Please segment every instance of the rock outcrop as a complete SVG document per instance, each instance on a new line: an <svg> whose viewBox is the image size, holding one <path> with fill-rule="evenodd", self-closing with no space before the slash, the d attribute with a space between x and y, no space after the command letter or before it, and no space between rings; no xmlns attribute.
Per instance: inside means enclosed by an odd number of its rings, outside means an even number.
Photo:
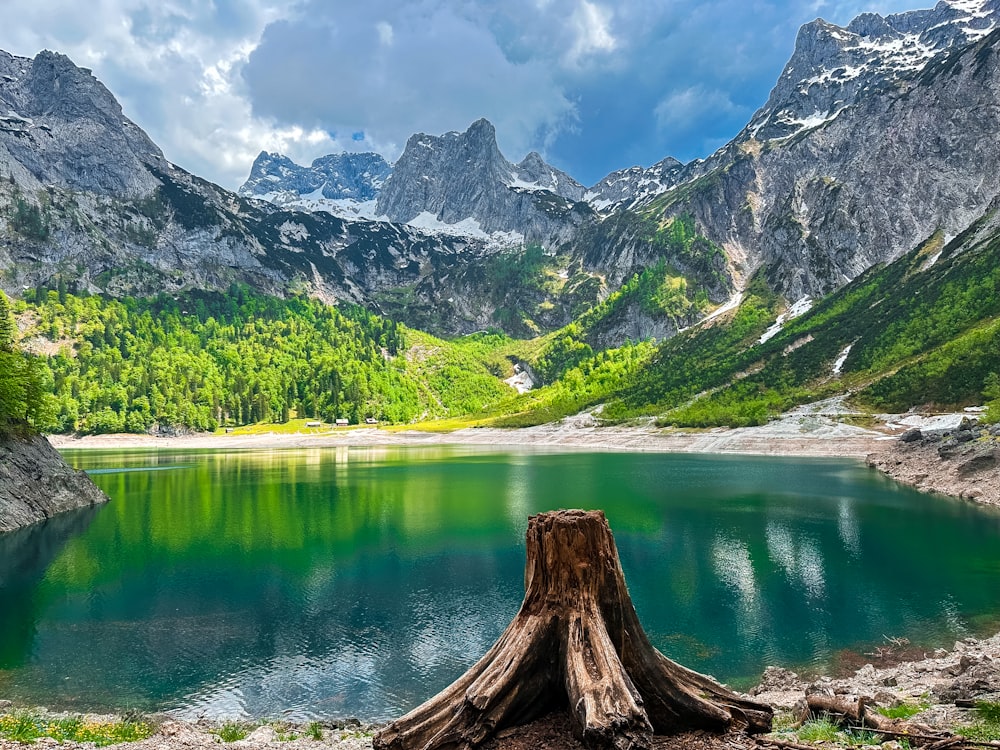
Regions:
<svg viewBox="0 0 1000 750"><path fill-rule="evenodd" d="M84 472L73 470L43 436L36 435L29 437L0 437L0 533L6 532L45 520L57 514L79 508L93 506L106 502L108 498L90 479Z"/></svg>
<svg viewBox="0 0 1000 750"><path fill-rule="evenodd" d="M548 165L534 151L517 165L508 162L497 147L494 125L480 118L463 133L450 132L440 136L421 134L412 135L378 197L377 213L393 221L405 223L422 219L446 225L474 222L474 227L488 235L511 233L510 243L536 242L549 246L559 245L572 237L574 228L591 213L585 204L576 205L584 196L584 188L572 178Z"/></svg>
<svg viewBox="0 0 1000 750"><path fill-rule="evenodd" d="M334 208L340 200L361 203L376 199L384 182L392 172L392 167L380 155L373 153L350 153L332 154L315 159L309 167L301 166L281 154L262 151L254 161L248 179L239 189L239 195L267 199L283 205L294 205L295 201L304 199L325 200Z"/></svg>
<svg viewBox="0 0 1000 750"><path fill-rule="evenodd" d="M865 13L844 29L818 20L801 28L794 53L769 99L735 139L707 159L694 161L680 169L668 162L627 175L636 192L622 194L595 187L587 198L609 216L628 208L664 221L681 214L693 216L704 235L725 249L736 281L764 268L769 282L789 299L818 298L846 284L873 265L893 260L938 232L946 239L958 235L980 216L1000 192L997 165L1000 161L995 135L1000 127L998 46L998 0L953 0L939 3L935 9L883 17ZM606 253L633 248L610 239Z"/></svg>
<svg viewBox="0 0 1000 750"><path fill-rule="evenodd" d="M938 492L984 504L1000 505L1000 425L981 426L971 419L966 419L955 430L935 431L908 430L885 451L870 454L867 458L868 465L903 483L928 492Z"/></svg>
<svg viewBox="0 0 1000 750"><path fill-rule="evenodd" d="M823 297L877 264L892 261L933 236L943 243L966 230L1000 194L1000 31L1000 0L945 0L932 9L883 17L867 13L843 28L818 20L802 28L793 54L768 101L734 140L706 159L682 165L674 159L612 173L588 191L533 152L515 165L500 153L492 124L481 119L463 133L413 136L393 169L371 154L324 157L306 169L274 155L260 156L244 192L269 196L268 187L287 181L283 206L230 193L170 164L94 77L59 54L44 52L33 60L0 54L0 283L13 294L63 275L80 291L144 295L192 288L225 289L237 281L275 295L305 291L328 302L353 301L439 333L467 333L502 322L501 305L474 276L496 253L536 242L561 260L546 272L586 276L597 283L601 300L643 270L662 263L711 304L722 304L758 271L789 300ZM642 306L632 306L599 345L621 345L621 336L668 336L695 320L644 320ZM336 214L290 210L325 201L368 207ZM671 222L682 217L699 242L670 245ZM531 312L540 331L567 323L567 306L556 314Z"/></svg>
<svg viewBox="0 0 1000 750"><path fill-rule="evenodd" d="M66 56L50 51L42 51L33 59L22 58L0 51L0 171L18 183L24 191L33 191L51 185L63 185L71 189L118 197L140 197L150 194L158 184L148 168L167 169L167 163L160 150L141 129L125 117L117 100L87 69L78 67Z"/></svg>

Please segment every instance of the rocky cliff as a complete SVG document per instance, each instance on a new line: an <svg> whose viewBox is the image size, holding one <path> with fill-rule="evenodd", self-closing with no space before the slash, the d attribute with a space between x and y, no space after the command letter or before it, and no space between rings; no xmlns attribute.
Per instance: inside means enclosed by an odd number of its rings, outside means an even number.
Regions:
<svg viewBox="0 0 1000 750"><path fill-rule="evenodd" d="M261 153L255 161L249 179L238 189L241 195L267 200L282 206L325 211L347 218L380 219L456 236L486 238L497 248L536 242L551 246L565 242L589 212L581 205L574 213L574 204L584 199L585 189L570 176L546 163L538 153L532 151L518 164L510 163L499 150L493 125L481 118L462 133L452 131L439 136L418 133L410 138L402 155L392 168L375 154L333 154L315 160L310 168L301 167L280 154Z"/></svg>
<svg viewBox="0 0 1000 750"><path fill-rule="evenodd" d="M98 293L147 295L190 288L223 289L238 281L272 294L311 293L331 302L342 300L378 306L375 296L386 289L413 288L424 280L446 275L459 259L474 260L488 251L487 243L473 238L442 235L382 222L349 221L322 212L311 214L244 198L198 178L167 162L154 144L123 113L111 94L91 74L60 55L44 52L32 60L0 53L0 212L0 287L15 295L40 284L55 285L58 276L72 289ZM366 166L354 158L317 160L310 180L324 179L320 192L375 190L377 178L364 187L361 171L382 172L386 165L377 157ZM336 179L347 180L353 168L355 183L346 187ZM262 181L271 172L261 166Z"/></svg>
<svg viewBox="0 0 1000 750"><path fill-rule="evenodd" d="M142 296L193 288L222 290L241 282L269 294L308 293L331 303L345 301L363 304L441 333L469 332L494 325L498 303L483 285L490 280L479 272L464 275L458 284L455 271L482 264L512 243L520 246L521 235L500 242L483 231L440 231L458 213L446 213L426 227L332 215L326 211L308 212L230 193L169 163L91 73L58 54L42 53L35 60L0 54L0 185L0 287L15 296L32 287L62 283L74 291ZM322 200L369 204L389 165L371 154L321 158L306 170L280 158L258 158L255 185L262 186L279 177L302 200L318 191ZM511 205L538 224L546 211L574 211L553 189L579 198L583 189L532 154L517 166L496 157ZM496 149L490 125L487 138L472 139L483 147ZM568 320L568 308L552 320L560 325ZM350 193L359 198L326 198Z"/></svg>
<svg viewBox="0 0 1000 750"><path fill-rule="evenodd" d="M261 152L253 163L249 179L237 190L240 195L269 201L284 208L311 211L324 211L346 219L375 218L375 201L384 182L392 172L392 168L380 155L372 153L350 153L332 154L315 159L309 167L300 166L281 154Z"/></svg>
<svg viewBox="0 0 1000 750"><path fill-rule="evenodd" d="M44 437L37 435L28 438L0 437L0 534L41 521L69 510L97 505L108 501L107 496L97 488L85 473L71 469Z"/></svg>
<svg viewBox="0 0 1000 750"><path fill-rule="evenodd" d="M390 175L373 155L327 157L305 169L274 155L260 156L244 193L284 185L292 203L282 206L229 193L169 164L93 76L58 54L43 53L33 60L0 54L0 202L0 287L16 293L59 276L88 291L140 295L195 287L221 290L238 281L272 294L309 293L328 301L351 300L444 334L468 332L506 321L511 299L532 299L534 322L542 331L564 323L581 308L537 295L538 288L582 275L601 287L586 299L601 300L639 272L661 265L704 302L690 316L727 301L758 270L787 298L821 297L875 265L892 260L937 232L946 239L963 231L1000 192L1000 76L996 56L998 0L946 0L930 10L883 17L868 13L842 28L818 20L802 28L792 56L768 101L733 141L708 158L683 165L668 157L652 167L620 170L587 190L533 153L514 165L498 149L492 125L481 119L463 133L412 136ZM505 251L537 242L554 261L522 291L508 290L502 300L490 292L495 262ZM627 331L668 336L689 319L641 321L642 304L627 309L607 340ZM340 215L292 210L306 201L344 201L370 208ZM691 228L681 242L670 240L677 221Z"/></svg>
<svg viewBox="0 0 1000 750"><path fill-rule="evenodd" d="M349 153L333 154L315 159L309 167L299 166L286 157L276 153L261 152L252 165L250 176L238 191L240 195L251 197L267 197L276 193L291 193L298 197L313 195L329 200L341 200L368 201L376 198L384 181L392 173L392 168L380 155L373 153Z"/></svg>
<svg viewBox="0 0 1000 750"><path fill-rule="evenodd" d="M157 185L148 167L166 169L168 165L160 151L140 128L123 116L121 108L112 94L87 70L76 66L64 55L43 50L33 59L22 58L0 51L0 172L31 193L52 184L104 196L137 197L148 195Z"/></svg>
<svg viewBox="0 0 1000 750"><path fill-rule="evenodd" d="M995 136L1000 126L1000 70L994 1L972 0L941 4L935 10L881 19L867 15L843 30L820 21L803 28L794 55L769 102L734 141L707 160L686 166L673 186L637 210L661 223L679 215L691 215L708 238L725 249L733 277L739 282L762 268L772 285L790 299L821 296L836 289L875 264L891 261L937 232L949 239L966 229L998 195L1000 153ZM920 59L902 54L917 44Z"/></svg>
<svg viewBox="0 0 1000 750"><path fill-rule="evenodd" d="M486 119L479 119L463 133L451 132L440 136L412 135L378 197L377 213L397 222L429 221L452 226L467 222L487 234L510 233L510 244L523 242L557 246L571 238L575 227L591 213L585 205L575 206L584 196L584 188L567 175L548 165L534 151L517 165L506 160L497 146L495 128Z"/></svg>

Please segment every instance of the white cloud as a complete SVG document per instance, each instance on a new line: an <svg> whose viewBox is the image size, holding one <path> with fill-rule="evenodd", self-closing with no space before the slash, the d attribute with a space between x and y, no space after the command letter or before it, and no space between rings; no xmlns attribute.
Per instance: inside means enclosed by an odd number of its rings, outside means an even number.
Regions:
<svg viewBox="0 0 1000 750"><path fill-rule="evenodd" d="M186 0L151 3L146 0L94 0L85 4L71 0L4 0L5 22L0 30L0 48L29 57L45 47L64 53L80 66L89 67L122 103L125 114L140 124L173 162L232 189L240 185L260 148L281 150L297 158L312 157L323 151L338 150L343 145L316 128L280 127L253 116L239 72L267 24L289 11L280 4L266 0L218 0L214 3Z"/></svg>
<svg viewBox="0 0 1000 750"><path fill-rule="evenodd" d="M578 65L587 57L596 53L613 51L617 45L617 41L611 32L610 27L612 12L586 0L582 0L571 16L571 24L576 32L576 39L566 56L567 62L571 65Z"/></svg>
<svg viewBox="0 0 1000 750"><path fill-rule="evenodd" d="M735 0L636 0L614 4L607 0L385 0L331 3L323 0L2 0L1 48L27 57L51 48L92 69L172 162L232 189L240 185L260 149L281 151L300 163L337 150L374 150L395 159L410 133L462 129L482 115L494 121L504 154L516 160L532 149L564 155L562 166L586 181L633 161L651 163L672 152L685 159L734 134L763 100L792 47L795 27L813 10L840 24L863 10L901 11L910 0Z"/></svg>
<svg viewBox="0 0 1000 750"><path fill-rule="evenodd" d="M401 1L385 0L333 10L324 1L307 4L300 19L272 23L242 71L256 116L342 134L365 132L364 147L378 146L387 158L396 159L408 137L415 132L437 133L464 129L474 120L485 116L496 125L501 146L511 158L518 158L573 122L575 108L559 79L553 51L519 60L506 53L482 8L448 0ZM591 28L589 46L610 44L599 29Z"/></svg>
<svg viewBox="0 0 1000 750"><path fill-rule="evenodd" d="M389 46L393 43L394 33L392 25L385 21L380 21L376 23L376 29L378 33L380 41L383 46Z"/></svg>
<svg viewBox="0 0 1000 750"><path fill-rule="evenodd" d="M700 84L672 92L658 103L653 110L656 121L660 128L675 130L682 130L690 128L708 117L720 117L740 112L741 108L732 101L728 93L724 91L707 89L704 85Z"/></svg>

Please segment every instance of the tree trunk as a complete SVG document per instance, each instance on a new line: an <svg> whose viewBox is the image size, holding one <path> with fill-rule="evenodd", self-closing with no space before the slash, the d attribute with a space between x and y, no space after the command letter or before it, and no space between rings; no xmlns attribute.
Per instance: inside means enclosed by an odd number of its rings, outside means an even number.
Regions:
<svg viewBox="0 0 1000 750"><path fill-rule="evenodd" d="M651 645L640 624L629 595L611 531L601 511L566 510L540 514L529 519L526 550L525 597L520 610L494 646L458 680L435 697L388 725L374 739L375 750L465 750L478 746L499 729L526 723L556 708L569 707L576 733L589 747L648 748L652 734L669 734L695 728L725 731L736 725L752 732L770 731L772 708L741 698L711 679L667 659Z"/></svg>

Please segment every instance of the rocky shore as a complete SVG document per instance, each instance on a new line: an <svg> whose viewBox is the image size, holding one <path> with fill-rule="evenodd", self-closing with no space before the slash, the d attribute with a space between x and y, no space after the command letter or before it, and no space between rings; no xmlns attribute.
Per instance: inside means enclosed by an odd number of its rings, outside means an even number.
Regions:
<svg viewBox="0 0 1000 750"><path fill-rule="evenodd" d="M108 500L84 472L72 469L42 435L0 437L0 533L6 532L48 519L53 515L78 508L97 505Z"/></svg>
<svg viewBox="0 0 1000 750"><path fill-rule="evenodd" d="M983 504L1000 505L1000 425L980 425L976 419L967 417L954 426L914 427L905 432L885 450L871 453L867 458L868 465L903 483L928 492L938 492Z"/></svg>
<svg viewBox="0 0 1000 750"><path fill-rule="evenodd" d="M779 717L775 724L788 724L788 716L802 709L807 694L822 693L832 696L866 696L885 709L906 705L914 707L913 721L926 726L958 733L977 720L972 707L978 701L1000 701L1000 634L984 639L966 638L955 643L953 649L924 652L903 641L891 639L867 653L854 654L856 660L865 662L859 669L837 676L803 677L784 668L768 667L760 684L749 691L750 697L773 706ZM122 746L139 750L173 750L227 747L244 750L302 750L320 748L344 750L370 750L372 735L382 727L353 720L306 725L283 722L268 722L245 725L245 738L223 743L220 724L207 721L185 722L163 714L146 717L156 730L148 739ZM524 727L504 731L486 745L484 750L583 750L583 746L573 736L567 719L560 715L551 715ZM754 739L738 734L717 736L696 732L677 737L657 739L656 747L701 750L731 750L761 747ZM88 750L93 745L65 741L57 746L66 750ZM21 750L25 745L0 738L0 750ZM0 716L13 710L10 702L0 700ZM39 744L56 746L55 740L39 740ZM899 748L888 741L887 748ZM93 716L94 720L114 718Z"/></svg>

